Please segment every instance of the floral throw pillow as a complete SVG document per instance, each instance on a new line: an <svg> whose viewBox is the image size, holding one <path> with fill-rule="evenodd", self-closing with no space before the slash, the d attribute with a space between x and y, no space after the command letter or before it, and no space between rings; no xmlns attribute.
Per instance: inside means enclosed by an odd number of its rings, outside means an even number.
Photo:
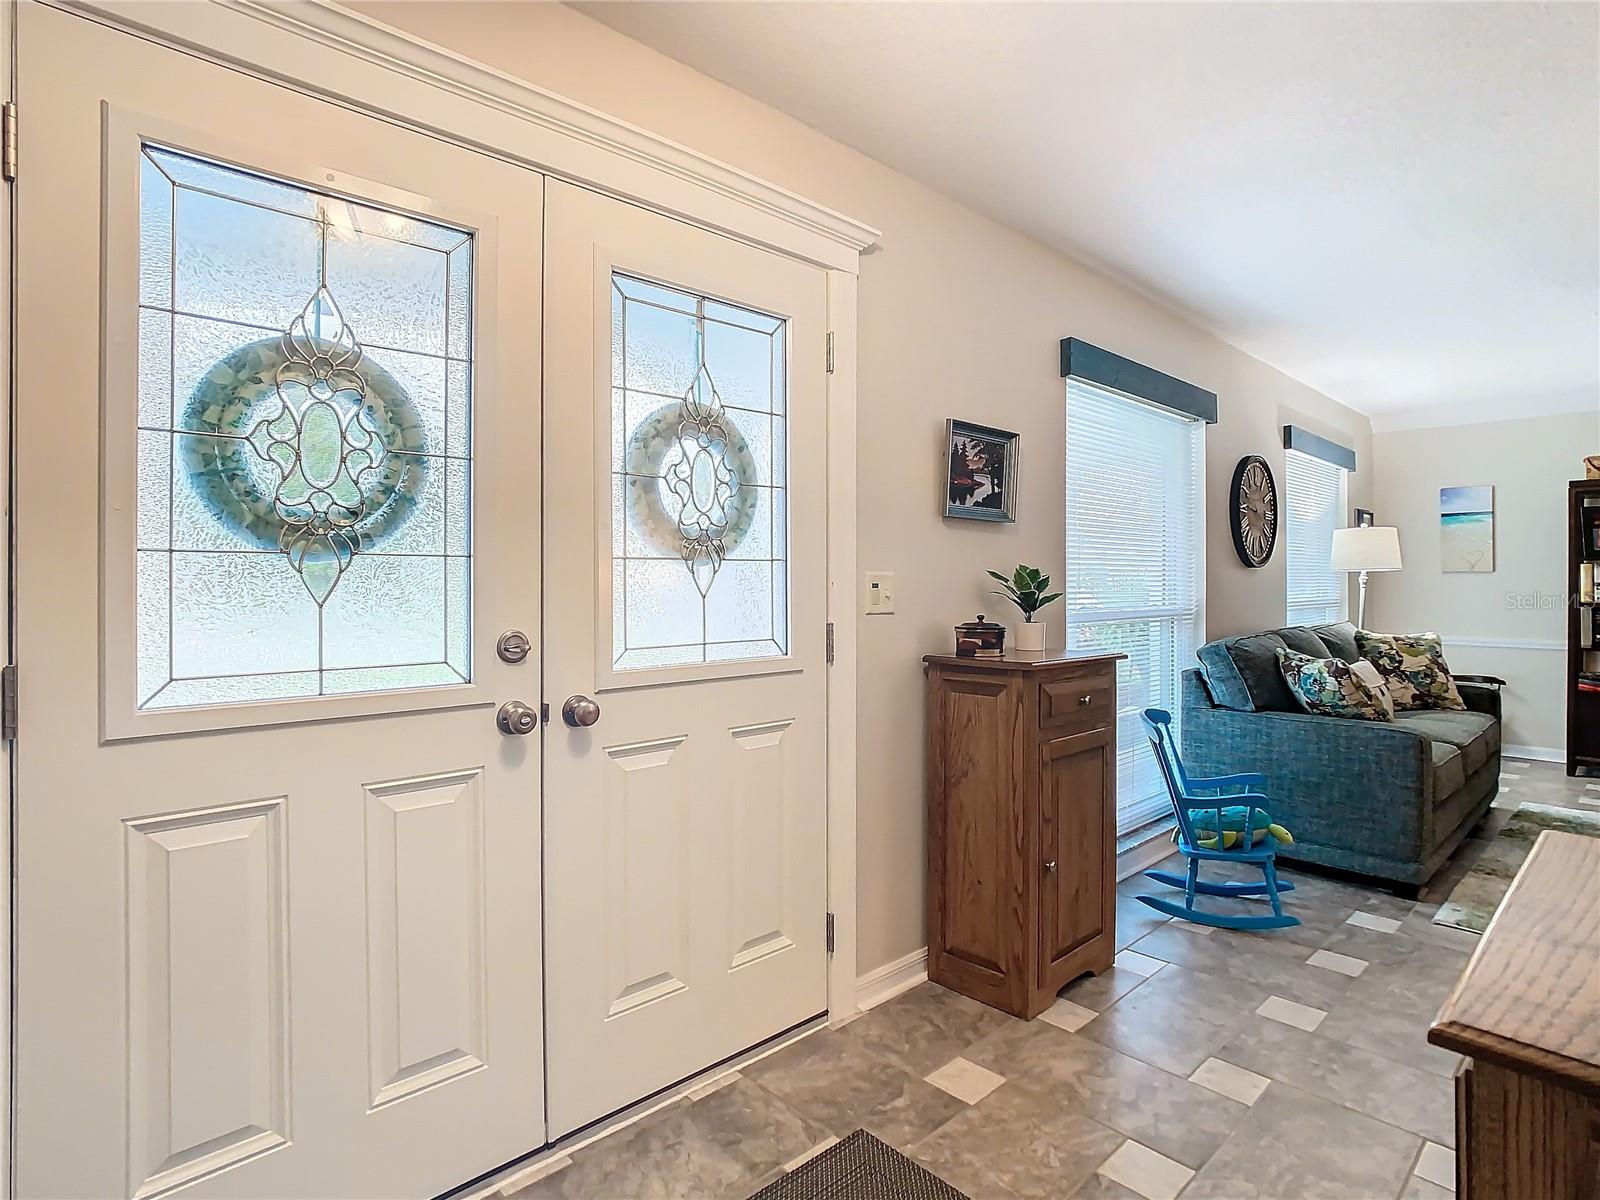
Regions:
<svg viewBox="0 0 1600 1200"><path fill-rule="evenodd" d="M1464 710L1466 706L1445 662L1441 640L1434 634L1408 635L1387 635L1356 630L1356 643L1362 658L1373 664L1384 678L1398 711L1430 709Z"/></svg>
<svg viewBox="0 0 1600 1200"><path fill-rule="evenodd" d="M1381 721L1393 721L1394 705L1382 678L1365 663L1349 664L1337 659L1319 659L1280 647L1276 652L1280 672L1298 703L1309 713L1342 718Z"/></svg>

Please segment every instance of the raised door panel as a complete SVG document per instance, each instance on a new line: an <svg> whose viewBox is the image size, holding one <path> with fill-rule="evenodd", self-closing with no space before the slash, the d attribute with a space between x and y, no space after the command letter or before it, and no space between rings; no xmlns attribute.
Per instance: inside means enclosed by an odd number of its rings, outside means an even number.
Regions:
<svg viewBox="0 0 1600 1200"><path fill-rule="evenodd" d="M366 851L370 1072L369 1102L374 1109L480 1068L486 1063L483 778L481 770L471 770L366 787Z"/></svg>
<svg viewBox="0 0 1600 1200"><path fill-rule="evenodd" d="M732 869L728 875L730 938L728 970L740 968L793 948L792 925L796 915L790 911L791 884L785 846L786 825L792 800L790 749L794 739L784 737L794 722L789 719L730 729L733 750L727 795L732 805Z"/></svg>
<svg viewBox="0 0 1600 1200"><path fill-rule="evenodd" d="M939 887L942 898L940 941L943 952L996 977L1005 977L1021 938L1021 896L1014 894L1018 875L1012 864L1020 852L1018 812L1020 808L1011 753L1014 715L1010 710L1011 690L1004 679L945 677L941 698L942 714L939 752L943 763L942 828L939 838Z"/></svg>
<svg viewBox="0 0 1600 1200"><path fill-rule="evenodd" d="M1115 766L1109 731L1100 730L1050 740L1041 746L1040 844L1042 881L1040 934L1042 939L1041 983L1050 983L1064 960L1106 932L1110 928L1111 858L1106 848L1114 845L1115 831L1110 798Z"/></svg>
<svg viewBox="0 0 1600 1200"><path fill-rule="evenodd" d="M129 1013L128 1196L139 1198L162 1194L289 1143L283 800L277 799L125 823Z"/></svg>
<svg viewBox="0 0 1600 1200"><path fill-rule="evenodd" d="M604 908L599 933L603 940L608 1021L687 989L690 983L689 885L692 782L680 757L685 735L606 747L603 847L599 867L603 881Z"/></svg>

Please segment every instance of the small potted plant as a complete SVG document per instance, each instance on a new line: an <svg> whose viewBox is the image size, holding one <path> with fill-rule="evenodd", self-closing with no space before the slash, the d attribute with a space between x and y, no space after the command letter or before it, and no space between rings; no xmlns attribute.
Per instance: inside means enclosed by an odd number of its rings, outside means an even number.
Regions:
<svg viewBox="0 0 1600 1200"><path fill-rule="evenodd" d="M1035 619L1037 613L1045 606L1060 598L1061 592L1049 593L1050 577L1033 567L1019 564L1009 578L993 570L986 572L990 577L999 582L1004 590L992 593L1010 600L1023 613L1024 622L1015 632L1013 648L1018 651L1043 651L1045 639L1045 621Z"/></svg>

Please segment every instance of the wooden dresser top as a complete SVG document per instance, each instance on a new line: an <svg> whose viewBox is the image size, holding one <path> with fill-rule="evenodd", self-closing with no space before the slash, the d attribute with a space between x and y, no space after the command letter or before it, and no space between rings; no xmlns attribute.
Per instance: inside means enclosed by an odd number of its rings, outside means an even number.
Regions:
<svg viewBox="0 0 1600 1200"><path fill-rule="evenodd" d="M923 663L957 667L1014 671L1048 669L1084 664L1113 663L1128 656L1124 654L1111 652L1081 652L1058 649L1047 649L1042 651L1030 652L1008 650L1003 657L981 656L958 656L954 654L929 654L924 656Z"/></svg>
<svg viewBox="0 0 1600 1200"><path fill-rule="evenodd" d="M1430 1042L1471 1057L1492 1061L1600 1097L1600 839L1549 830L1542 833L1428 1035Z"/></svg>

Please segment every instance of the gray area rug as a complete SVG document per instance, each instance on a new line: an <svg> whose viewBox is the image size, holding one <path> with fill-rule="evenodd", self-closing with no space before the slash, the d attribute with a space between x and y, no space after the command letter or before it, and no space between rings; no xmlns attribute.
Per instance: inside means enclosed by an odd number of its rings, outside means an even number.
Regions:
<svg viewBox="0 0 1600 1200"><path fill-rule="evenodd" d="M857 1130L835 1145L759 1191L749 1200L970 1200L966 1196L918 1164L863 1130Z"/></svg>
<svg viewBox="0 0 1600 1200"><path fill-rule="evenodd" d="M1522 803L1479 859L1457 885L1433 918L1434 923L1480 933L1484 932L1540 833L1546 830L1555 830L1600 838L1600 815L1557 806Z"/></svg>

